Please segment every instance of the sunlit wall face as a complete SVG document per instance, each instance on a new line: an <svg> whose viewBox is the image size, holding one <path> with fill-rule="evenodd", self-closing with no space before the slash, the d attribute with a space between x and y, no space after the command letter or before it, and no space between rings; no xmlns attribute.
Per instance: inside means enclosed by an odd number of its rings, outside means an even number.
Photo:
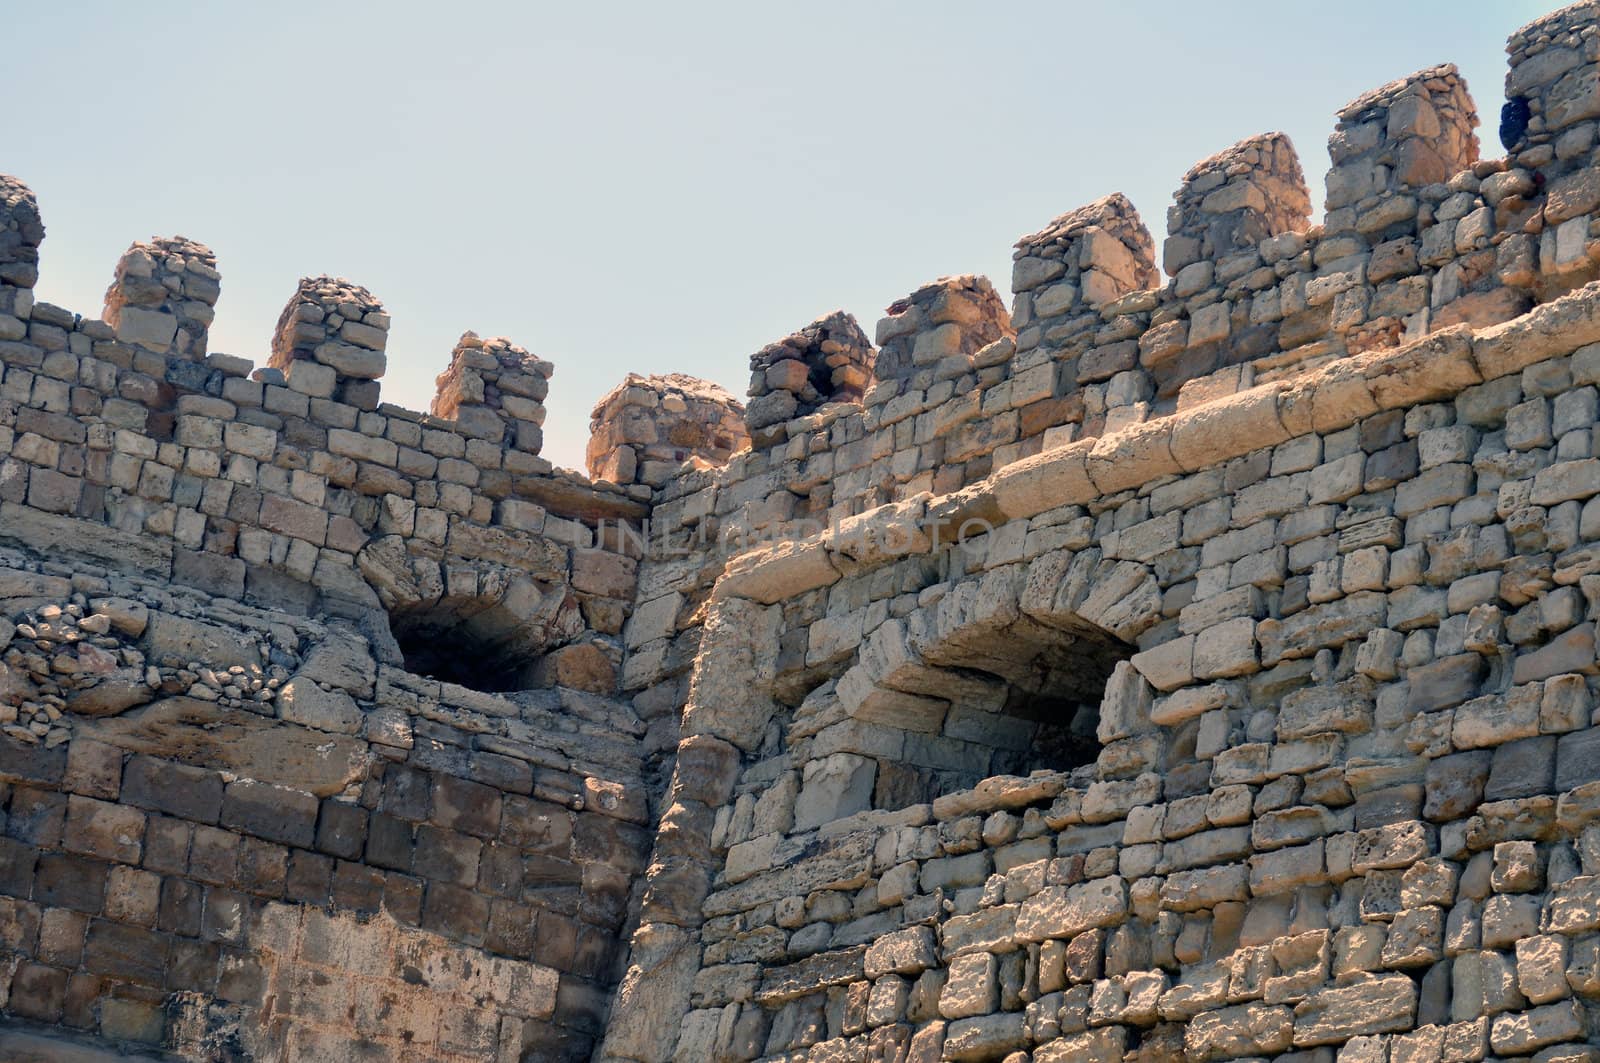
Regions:
<svg viewBox="0 0 1600 1063"><path fill-rule="evenodd" d="M835 3L781 11L715 3L690 12L649 6L543 9L503 3L453 11L448 20L421 3L319 12L316 32L266 9L196 8L169 20L106 4L90 11L36 5L8 13L7 38L33 43L8 57L8 77L27 87L27 136L12 138L5 167L36 189L51 227L39 298L93 313L119 254L135 239L182 232L215 248L224 280L211 347L263 363L284 293L297 277L328 271L379 291L395 318L384 399L423 410L462 330L510 337L558 365L544 456L582 469L589 408L627 372L692 372L744 394L747 353L840 306L870 323L890 301L932 276L973 272L1007 283L1012 239L1062 211L1120 189L1151 219L1160 219L1188 165L1262 130L1284 130L1299 147L1318 214L1333 102L1448 57L1459 65L1493 125L1505 63L1497 27L1534 19L1548 4L1459 4L1443 19L1435 9L1364 1L1327 13L1259 3L1220 18L1204 7L1163 2L1134 27L1115 6L1028 5L991 18L951 3L905 12ZM157 103L126 106L128 56L176 56Z"/></svg>

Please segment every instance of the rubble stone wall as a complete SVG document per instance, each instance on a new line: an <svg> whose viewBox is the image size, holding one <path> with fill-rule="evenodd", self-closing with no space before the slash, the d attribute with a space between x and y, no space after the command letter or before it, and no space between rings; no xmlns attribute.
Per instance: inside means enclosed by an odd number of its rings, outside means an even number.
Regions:
<svg viewBox="0 0 1600 1063"><path fill-rule="evenodd" d="M160 1047L189 1059L346 1059L357 1044L373 1059L584 1059L603 1021L623 916L651 839L638 720L624 701L558 686L499 696L429 679L383 664L353 625L263 609L52 552L0 551L5 671L0 753L5 832L0 841L0 1005L8 1015L119 1043ZM58 536L93 534L52 524Z"/></svg>
<svg viewBox="0 0 1600 1063"><path fill-rule="evenodd" d="M680 705L701 633L704 603L730 558L760 543L803 537L822 527L842 534L851 517L887 504L949 495L1051 447L1109 434L1370 350L1393 349L1454 325L1486 326L1511 319L1600 275L1600 189L1594 159L1598 113L1578 101L1595 74L1595 8L1580 3L1540 19L1511 36L1507 94L1525 104L1530 116L1506 157L1481 161L1473 127L1477 110L1457 70L1445 63L1367 92L1337 112L1321 224L1308 225L1310 200L1293 147L1281 133L1249 138L1190 168L1175 197L1162 256L1171 277L1158 286L1154 243L1132 203L1118 193L1065 213L1015 246L1010 318L983 277L943 278L893 305L878 327L877 369L860 402L829 402L784 422L760 418L749 449L719 468L685 470L656 492L639 601L665 622L639 640L625 667L624 688L661 690L675 682ZM752 405L775 409L765 375L752 379Z"/></svg>
<svg viewBox="0 0 1600 1063"><path fill-rule="evenodd" d="M0 1055L208 1060L859 1061L1437 1063L1600 1060L1600 298L1600 5L1588 0L1513 34L1500 159L1479 160L1473 98L1448 64L1382 86L1338 110L1319 225L1297 153L1281 133L1247 138L1185 173L1160 247L1120 194L1071 210L1016 244L1010 311L984 277L941 277L892 305L872 335L835 311L753 354L748 405L693 377L629 377L594 408L587 479L539 457L552 365L508 339L461 336L427 415L381 402L392 322L375 294L339 277L301 280L258 367L207 347L223 276L210 249L182 236L135 244L118 264L100 321L34 300L44 228L33 193L0 177Z"/></svg>
<svg viewBox="0 0 1600 1063"><path fill-rule="evenodd" d="M603 1059L994 1060L1334 1059L1592 1058L1600 872L1592 847L1600 778L1594 715L1600 606L1600 466L1594 430L1600 370L1600 286L1590 286L1499 327L1450 330L1014 464L967 493L869 513L871 553L821 537L744 554L718 582L690 689L682 744L647 881L634 961L613 1014ZM1110 633L1128 645L1098 705L1099 757L1084 768L996 778L914 803L881 781L935 749L960 762L948 721L961 709L998 712L961 685L1017 684L1046 641L1042 633ZM982 513L994 530L972 542L935 548L932 528ZM785 657L779 645L833 646L841 623L861 632L850 652ZM655 1025L681 1014L677 1045L639 1036L635 1014ZM997 719L989 742L1003 752L1013 732Z"/></svg>
<svg viewBox="0 0 1600 1063"><path fill-rule="evenodd" d="M635 881L649 851L661 752L644 750L645 723L617 692L649 489L591 482L537 457L550 365L507 340L464 335L442 376L433 416L380 402L390 319L373 293L342 279L307 278L285 308L265 367L205 348L221 275L211 251L184 237L134 245L118 264L102 322L33 300L43 227L33 194L9 177L0 186L0 855L0 1015L54 1052L90 1052L95 1044L195 1060L587 1059L603 1025Z"/></svg>
<svg viewBox="0 0 1600 1063"><path fill-rule="evenodd" d="M629 656L624 686L679 678L683 735L602 1060L1023 1060L1595 1058L1592 819L1600 765L1591 755L1600 587L1590 562L1600 525L1594 431L1597 351L1591 95L1600 11L1584 3L1547 17L1512 36L1509 157L1479 162L1473 103L1453 66L1435 67L1368 93L1338 113L1323 223L1313 227L1298 161L1281 134L1249 139L1190 170L1169 217L1165 285L1156 289L1152 240L1120 196L1072 212L1018 246L1010 321L998 318L979 278L947 278L889 309L867 394L753 431L752 452L667 485L651 513L663 541L641 566L640 611L656 592L663 624ZM1058 684L1063 644L1087 649L1101 693L1093 762L1025 773L1041 732L1006 709ZM775 409L764 374L751 393ZM965 522L987 533L951 543Z"/></svg>

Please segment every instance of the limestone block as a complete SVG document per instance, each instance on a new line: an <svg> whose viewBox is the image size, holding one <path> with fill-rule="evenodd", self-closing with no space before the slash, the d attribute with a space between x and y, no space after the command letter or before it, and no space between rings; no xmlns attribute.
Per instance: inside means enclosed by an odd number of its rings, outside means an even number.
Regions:
<svg viewBox="0 0 1600 1063"><path fill-rule="evenodd" d="M1192 682L1194 678L1194 659L1196 636L1185 635L1132 655L1131 664L1159 691L1171 691Z"/></svg>
<svg viewBox="0 0 1600 1063"><path fill-rule="evenodd" d="M794 829L802 831L851 815L871 807L872 791L876 776L876 762L868 758L846 753L838 753L806 764L803 774L803 785L796 803Z"/></svg>
<svg viewBox="0 0 1600 1063"><path fill-rule="evenodd" d="M1289 1007L1249 1004L1204 1012L1195 1016L1184 1030L1184 1047L1188 1058L1200 1061L1219 1060L1258 1055L1273 1055L1286 1050L1292 1042L1294 1027L1294 1014Z"/></svg>
<svg viewBox="0 0 1600 1063"><path fill-rule="evenodd" d="M1162 908L1173 911L1191 912L1232 901L1245 901L1249 896L1249 869L1243 863L1183 871L1170 875L1162 886L1160 893Z"/></svg>
<svg viewBox="0 0 1600 1063"><path fill-rule="evenodd" d="M999 1002L996 958L990 953L976 952L954 957L948 965L948 977L939 998L939 1012L946 1020L986 1014L995 1010Z"/></svg>
<svg viewBox="0 0 1600 1063"><path fill-rule="evenodd" d="M1047 938L1068 938L1094 928L1115 925L1127 914L1127 889L1122 879L1113 876L1073 886L1049 886L1024 902L1017 918L1016 934L1024 941L1041 941Z"/></svg>
<svg viewBox="0 0 1600 1063"><path fill-rule="evenodd" d="M1500 325L1492 326L1475 334L1472 343L1474 357L1485 381L1519 372L1528 366L1600 341L1600 283L1592 283L1549 302L1537 306L1526 315Z"/></svg>
<svg viewBox="0 0 1600 1063"><path fill-rule="evenodd" d="M1490 1044L1496 1053L1507 1055L1524 1055L1549 1045L1582 1039L1587 1031L1586 1017L1582 1006L1574 1000L1533 1008L1521 1013L1494 1016L1490 1031Z"/></svg>
<svg viewBox="0 0 1600 1063"><path fill-rule="evenodd" d="M205 622L181 617L165 612L150 613L143 639L144 650L152 661L183 668L191 662L200 662L215 668L236 665L257 666L261 663L262 655L256 643L236 631Z"/></svg>
<svg viewBox="0 0 1600 1063"><path fill-rule="evenodd" d="M277 700L280 718L288 722L335 733L356 734L360 732L364 714L350 696L340 689L325 690L301 674L293 678L280 688Z"/></svg>
<svg viewBox="0 0 1600 1063"><path fill-rule="evenodd" d="M324 796L337 793L365 773L370 756L364 742L281 723L247 711L226 709L214 703L181 697L158 701L118 716L83 722L80 727L86 737L133 752L161 756L177 756L250 778Z"/></svg>
<svg viewBox="0 0 1600 1063"><path fill-rule="evenodd" d="M1118 661L1107 683L1105 696L1102 701L1096 736L1102 744L1146 731L1151 723L1152 691L1150 685L1128 661Z"/></svg>
<svg viewBox="0 0 1600 1063"><path fill-rule="evenodd" d="M886 974L909 976L920 974L924 970L938 966L938 960L933 933L929 927L916 926L880 936L869 948L864 959L864 972L867 978L877 979Z"/></svg>
<svg viewBox="0 0 1600 1063"><path fill-rule="evenodd" d="M373 349L351 343L329 342L318 345L314 350L314 356L318 362L331 367L342 376L358 379L378 379L385 374L387 359L381 349ZM347 322L345 329L351 327Z"/></svg>
<svg viewBox="0 0 1600 1063"><path fill-rule="evenodd" d="M326 366L308 359L297 359L286 366L284 370L288 388L312 398L331 398L337 386L337 372L330 366Z"/></svg>
<svg viewBox="0 0 1600 1063"><path fill-rule="evenodd" d="M1358 1036L1409 1030L1414 1022L1418 998L1417 984L1404 975L1373 976L1346 986L1319 989L1295 1007L1293 1044L1298 1048L1337 1043Z"/></svg>
<svg viewBox="0 0 1600 1063"><path fill-rule="evenodd" d="M1166 697L1155 699L1150 710L1150 721L1162 727L1171 727L1219 708L1229 702L1229 688L1223 684L1211 684L1205 686L1178 690Z"/></svg>
<svg viewBox="0 0 1600 1063"><path fill-rule="evenodd" d="M117 328L118 341L137 345L158 352L163 352L169 349L176 334L178 322L176 315L135 307L127 307L122 310Z"/></svg>
<svg viewBox="0 0 1600 1063"><path fill-rule="evenodd" d="M1093 442L1086 464L1089 477L1101 493L1112 493L1141 485L1178 472L1183 468L1175 458L1171 448L1176 429L1187 423L1182 416L1135 424ZM1063 451L1046 452L1053 455Z"/></svg>
<svg viewBox="0 0 1600 1063"><path fill-rule="evenodd" d="M1540 935L1515 941L1518 987L1531 1003L1541 1005L1569 996L1571 992L1566 976L1569 954L1568 940L1558 935Z"/></svg>
<svg viewBox="0 0 1600 1063"><path fill-rule="evenodd" d="M1196 636L1193 653L1193 671L1196 678L1209 679L1242 675L1256 670L1257 664L1254 621L1248 617L1238 617L1210 627Z"/></svg>
<svg viewBox="0 0 1600 1063"><path fill-rule="evenodd" d="M1026 518L1057 506L1087 501L1098 493L1087 469L1087 459L1096 444L1091 439L1046 451L1010 464L996 474L992 484L995 503L1003 514L1010 519Z"/></svg>
<svg viewBox="0 0 1600 1063"><path fill-rule="evenodd" d="M718 597L745 597L764 604L772 604L801 593L834 583L841 577L821 539L811 539L799 542L782 542L743 554L730 563L715 588Z"/></svg>
<svg viewBox="0 0 1600 1063"><path fill-rule="evenodd" d="M1064 1036L1039 1046L1033 1053L1034 1063L1117 1063L1124 1058L1127 1042L1127 1028L1118 1024Z"/></svg>
<svg viewBox="0 0 1600 1063"><path fill-rule="evenodd" d="M96 616L106 616L112 629L131 638L137 638L142 635L149 621L150 612L144 603L132 599L114 598L99 598L91 600L90 606Z"/></svg>

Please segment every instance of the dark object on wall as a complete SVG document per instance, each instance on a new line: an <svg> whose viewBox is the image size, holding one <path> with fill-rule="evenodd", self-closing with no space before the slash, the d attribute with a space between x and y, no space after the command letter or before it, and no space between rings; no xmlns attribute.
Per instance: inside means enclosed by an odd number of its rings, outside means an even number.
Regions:
<svg viewBox="0 0 1600 1063"><path fill-rule="evenodd" d="M1520 97L1509 99L1502 107L1499 137L1504 148L1508 151L1512 151L1524 140L1531 115L1531 109L1527 99Z"/></svg>

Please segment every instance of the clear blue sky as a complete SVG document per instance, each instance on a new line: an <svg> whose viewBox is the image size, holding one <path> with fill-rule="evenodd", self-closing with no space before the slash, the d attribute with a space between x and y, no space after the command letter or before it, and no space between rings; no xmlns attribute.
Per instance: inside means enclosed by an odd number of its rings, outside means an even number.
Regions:
<svg viewBox="0 0 1600 1063"><path fill-rule="evenodd" d="M1189 164L1253 133L1282 128L1295 140L1318 208L1334 110L1366 89L1443 60L1460 65L1485 121L1483 154L1495 157L1507 34L1556 5L1516 2L1027 4L810 2L803 4L404 3L365 5L25 4L6 11L7 146L0 165L36 190L47 227L39 297L96 316L117 258L132 240L181 232L216 250L224 281L211 348L264 361L272 328L298 277L327 271L369 286L394 315L384 398L421 410L461 331L507 335L555 363L545 455L580 468L591 404L627 372L693 372L744 396L749 353L838 306L857 314L870 334L885 305L936 275L975 271L1008 288L1011 242L1063 211L1117 189L1131 197L1160 243L1171 194Z"/></svg>

